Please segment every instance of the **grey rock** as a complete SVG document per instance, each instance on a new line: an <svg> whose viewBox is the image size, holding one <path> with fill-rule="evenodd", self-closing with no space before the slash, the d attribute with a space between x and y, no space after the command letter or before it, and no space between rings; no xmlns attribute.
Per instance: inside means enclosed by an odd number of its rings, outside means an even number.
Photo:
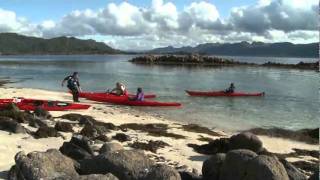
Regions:
<svg viewBox="0 0 320 180"><path fill-rule="evenodd" d="M52 127L46 126L40 126L37 131L36 131L34 135L36 139L37 138L42 138L55 137L59 137L60 135L56 129Z"/></svg>
<svg viewBox="0 0 320 180"><path fill-rule="evenodd" d="M261 140L255 135L249 132L246 132L242 133L235 135L230 138L230 145L229 143L230 150L237 149L248 149L255 152L260 152L262 149L263 145Z"/></svg>
<svg viewBox="0 0 320 180"><path fill-rule="evenodd" d="M205 180L206 179L219 179L221 169L226 157L226 154L222 153L219 153L212 156L203 163L202 170L202 174Z"/></svg>
<svg viewBox="0 0 320 180"><path fill-rule="evenodd" d="M76 160L87 159L91 158L93 154L93 152L89 144L89 139L81 135L73 135L70 141L71 142L64 142L62 146L61 146L59 150L65 155L71 158Z"/></svg>
<svg viewBox="0 0 320 180"><path fill-rule="evenodd" d="M143 152L135 150L119 150L121 151L110 152L112 153L101 154L91 159L85 159L80 162L80 167L79 172L84 175L89 174L100 174L111 173L120 179L129 180L135 180L142 179L146 176L150 169L155 163L147 157Z"/></svg>
<svg viewBox="0 0 320 180"><path fill-rule="evenodd" d="M280 159L279 161L280 161L286 170L290 180L306 180L307 178L303 173L289 162L284 159Z"/></svg>
<svg viewBox="0 0 320 180"><path fill-rule="evenodd" d="M119 141L120 142L131 141L131 140L130 136L127 135L123 133L116 133L116 135L112 137L114 139Z"/></svg>
<svg viewBox="0 0 320 180"><path fill-rule="evenodd" d="M145 180L181 180L180 174L174 169L173 168L163 164L159 164L154 166L150 169L150 171L145 178Z"/></svg>
<svg viewBox="0 0 320 180"><path fill-rule="evenodd" d="M98 174L84 175L79 177L79 180L117 180L119 179L110 173L107 174L103 175L102 174Z"/></svg>
<svg viewBox="0 0 320 180"><path fill-rule="evenodd" d="M106 144L102 144L104 145L100 148L99 153L102 154L114 152L121 150L123 150L123 146L121 144L117 143L104 143Z"/></svg>
<svg viewBox="0 0 320 180"><path fill-rule="evenodd" d="M319 180L319 170L318 170L312 174L309 178L308 180Z"/></svg>
<svg viewBox="0 0 320 180"><path fill-rule="evenodd" d="M26 155L22 152L17 153L15 159L16 165L10 170L9 174L8 179L29 179L33 180L42 179L77 179L78 175L74 168L73 162L70 158L63 156L58 150L52 149L45 152L33 152Z"/></svg>
<svg viewBox="0 0 320 180"><path fill-rule="evenodd" d="M58 121L55 125L55 129L58 131L67 132L74 132L73 129L72 125L71 123Z"/></svg>
<svg viewBox="0 0 320 180"><path fill-rule="evenodd" d="M8 117L1 117L0 115L0 130L3 130L14 133L26 133L26 129L21 125L12 119Z"/></svg>
<svg viewBox="0 0 320 180"><path fill-rule="evenodd" d="M251 160L248 164L246 168L246 175L244 179L249 180L262 180L260 179L269 180L289 180L288 174L287 174L286 170L282 164L276 157L263 155L260 155L255 158Z"/></svg>
<svg viewBox="0 0 320 180"><path fill-rule="evenodd" d="M34 112L34 113L38 118L43 119L51 119L52 117L52 116L48 111L41 108L42 107L37 107Z"/></svg>
<svg viewBox="0 0 320 180"><path fill-rule="evenodd" d="M240 150L235 150L229 151L226 155L226 157L221 169L219 180L234 180L241 179L245 176L246 172L246 167L248 162L252 159L256 157L258 155L254 152L246 149L238 149Z"/></svg>
<svg viewBox="0 0 320 180"><path fill-rule="evenodd" d="M196 173L184 171L179 171L179 172L181 179L182 180L202 180L203 178Z"/></svg>

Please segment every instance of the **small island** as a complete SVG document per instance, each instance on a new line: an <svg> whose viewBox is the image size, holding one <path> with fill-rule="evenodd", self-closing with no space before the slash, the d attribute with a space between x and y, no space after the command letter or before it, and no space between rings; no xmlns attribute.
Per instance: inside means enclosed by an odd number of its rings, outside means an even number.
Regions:
<svg viewBox="0 0 320 180"><path fill-rule="evenodd" d="M312 70L319 71L319 62L309 62L311 63L304 62L300 62L296 64L285 64L272 62L268 62L263 64L252 63L236 61L232 59L229 59L212 56L204 56L196 54L191 55L148 55L136 57L128 61L136 64L155 65L161 65L184 66L210 66L214 67L231 66L257 66L261 67L282 68L295 69Z"/></svg>

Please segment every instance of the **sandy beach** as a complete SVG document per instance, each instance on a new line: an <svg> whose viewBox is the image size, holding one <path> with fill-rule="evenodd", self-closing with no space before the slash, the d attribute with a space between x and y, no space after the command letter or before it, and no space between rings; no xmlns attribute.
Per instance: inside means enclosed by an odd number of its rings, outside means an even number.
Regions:
<svg viewBox="0 0 320 180"><path fill-rule="evenodd" d="M116 106L108 104L101 104L89 101L82 100L82 103L86 103L92 105L91 109L80 111L50 112L54 117L58 117L64 114L73 113L77 113L91 116L99 121L112 123L118 126L127 123L158 123L167 124L169 128L169 132L185 136L185 139L176 139L169 137L157 137L151 136L144 132L129 130L126 134L130 136L133 141L161 140L169 144L169 147L159 149L156 154L146 151L152 157L163 157L168 165L182 166L186 167L191 171L196 171L200 173L203 161L209 157L198 153L186 145L189 143L198 144L204 144L205 142L198 140L200 136L215 139L222 137L228 137L233 135L219 130L220 137L200 133L190 132L183 130L180 123L167 119L155 116L126 107ZM36 139L27 134L14 134L4 131L0 131L0 148L1 152L0 157L0 173L5 174L14 163L14 157L16 153L23 150L27 153L34 151L44 151L51 148L59 148L64 141L69 141L72 135L71 133L63 133L64 137ZM58 100L71 102L71 96L66 93L35 89L21 88L9 88L5 87L0 89L0 98L22 97L39 99ZM284 154L292 152L294 148L308 150L318 150L320 145L313 145L280 138L275 138L264 136L259 136L263 143L263 145L269 152ZM318 160L308 156L302 156L297 158L288 158L290 162L299 161ZM118 131L114 131L106 136L111 136ZM129 149L127 141L123 146ZM24 124L25 127L30 128L27 124ZM76 132L82 130L75 128Z"/></svg>

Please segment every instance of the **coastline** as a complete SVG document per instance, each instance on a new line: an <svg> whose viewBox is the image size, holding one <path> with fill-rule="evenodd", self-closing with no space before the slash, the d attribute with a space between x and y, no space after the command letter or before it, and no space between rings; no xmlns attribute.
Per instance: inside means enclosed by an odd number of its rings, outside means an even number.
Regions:
<svg viewBox="0 0 320 180"><path fill-rule="evenodd" d="M163 136L155 137L145 132L130 129L124 133L131 137L132 141L120 143L127 149L131 149L128 144L135 141L144 142L151 140L160 140L168 144L168 147L158 149L157 153L153 153L149 151L144 151L151 157L162 159L166 159L162 162L175 167L186 166L189 171L194 171L201 172L202 164L209 156L197 153L191 148L186 145L190 143L195 144L205 144L199 138L205 138L218 139L222 137L230 137L233 133L213 130L222 136L216 136L203 133L188 131L182 128L183 124L172 120L142 112L125 107L101 104L85 100L80 102L92 105L90 109L83 111L50 112L53 117L60 117L65 114L76 113L90 116L99 121L107 123L112 123L117 126L129 123L146 124L155 123L166 124L168 127L168 133L172 133L184 136L186 138L178 139ZM5 142L0 144L1 153L0 156L0 172L8 171L14 163L14 157L16 153L22 150L28 153L34 151L44 151L51 148L59 148L63 142L70 140L72 133L63 133L64 138L58 137L53 137L41 139L35 139L31 136L27 134L12 134L4 131L0 131L0 141ZM23 97L27 98L57 100L71 102L71 96L67 93L44 90L37 89L23 88L0 87L0 98ZM258 136L262 141L265 148L270 152L282 154L292 153L294 148L308 150L319 150L319 145L313 145L282 138L278 138L265 136ZM288 158L288 161L294 162L297 161L320 161L312 156L299 156L301 157ZM107 134L108 137L121 132L118 130ZM22 125L30 129L27 124ZM54 121L62 119L55 118ZM74 131L79 132L78 128ZM113 139L112 142L118 142Z"/></svg>

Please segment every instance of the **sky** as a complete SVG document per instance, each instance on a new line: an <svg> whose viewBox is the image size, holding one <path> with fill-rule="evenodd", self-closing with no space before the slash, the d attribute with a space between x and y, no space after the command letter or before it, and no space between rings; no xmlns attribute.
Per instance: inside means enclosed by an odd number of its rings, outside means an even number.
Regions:
<svg viewBox="0 0 320 180"><path fill-rule="evenodd" d="M62 36L72 36L83 39L92 39L103 42L115 48L125 50L145 50L168 46L180 47L185 46L194 46L204 43L228 43L246 41L309 43L319 41L319 33L318 0L170 0L71 0L0 0L0 32L13 32L25 35L46 38L52 38Z"/></svg>

